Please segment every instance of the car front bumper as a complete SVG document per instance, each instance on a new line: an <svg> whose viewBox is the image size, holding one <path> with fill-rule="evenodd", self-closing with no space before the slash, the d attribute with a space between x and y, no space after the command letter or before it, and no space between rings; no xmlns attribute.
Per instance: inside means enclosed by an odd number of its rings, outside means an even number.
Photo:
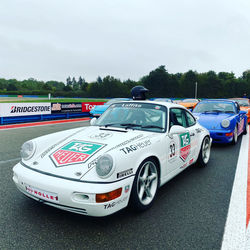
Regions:
<svg viewBox="0 0 250 250"><path fill-rule="evenodd" d="M68 180L40 173L30 169L18 163L13 169L13 180L17 187L22 193L31 198L38 201L51 206L68 211L85 215L98 217L110 215L120 210L128 205L131 190L134 178L134 176L115 182L105 184L101 183L89 183L81 181ZM101 194L110 192L119 188L123 188L121 194L118 198L106 202L98 203L96 201L96 194Z"/></svg>
<svg viewBox="0 0 250 250"><path fill-rule="evenodd" d="M231 130L209 130L211 138L212 138L213 143L228 143L232 142L233 138L233 132L235 131Z"/></svg>

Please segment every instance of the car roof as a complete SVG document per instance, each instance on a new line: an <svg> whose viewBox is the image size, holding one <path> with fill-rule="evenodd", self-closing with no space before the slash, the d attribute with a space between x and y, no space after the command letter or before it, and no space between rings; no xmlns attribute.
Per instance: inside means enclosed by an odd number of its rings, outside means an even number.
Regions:
<svg viewBox="0 0 250 250"><path fill-rule="evenodd" d="M131 100L129 101L121 101L116 103L118 103L122 102L123 103L132 103L130 102L137 103L145 103L154 104L158 105L165 106L168 108L172 108L173 107L185 109L185 107L181 105L175 103L169 102L165 102L150 100Z"/></svg>
<svg viewBox="0 0 250 250"><path fill-rule="evenodd" d="M235 101L234 100L224 99L207 99L200 101L200 103L209 102L220 102L231 103L235 103Z"/></svg>

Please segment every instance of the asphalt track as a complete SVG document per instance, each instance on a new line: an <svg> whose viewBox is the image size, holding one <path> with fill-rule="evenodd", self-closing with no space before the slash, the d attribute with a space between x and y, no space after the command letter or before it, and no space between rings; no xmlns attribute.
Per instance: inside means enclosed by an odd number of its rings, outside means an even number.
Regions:
<svg viewBox="0 0 250 250"><path fill-rule="evenodd" d="M213 145L209 165L203 169L193 167L189 168L166 184L160 189L154 205L150 210L138 214L126 209L116 214L102 218L93 218L66 212L52 207L46 206L25 197L17 190L12 180L12 167L20 160L19 150L23 142L38 136L71 128L89 125L88 120L74 123L52 124L44 126L34 126L23 128L0 130L0 188L1 192L0 213L0 249L171 249L210 249L220 249L221 247L235 173L241 142L241 136L236 146L228 145Z"/></svg>

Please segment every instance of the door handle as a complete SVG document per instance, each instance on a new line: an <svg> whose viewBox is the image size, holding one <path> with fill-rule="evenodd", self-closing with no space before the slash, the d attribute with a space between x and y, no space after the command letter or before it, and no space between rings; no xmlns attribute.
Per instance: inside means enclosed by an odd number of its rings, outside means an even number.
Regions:
<svg viewBox="0 0 250 250"><path fill-rule="evenodd" d="M195 133L190 133L190 136L195 136Z"/></svg>

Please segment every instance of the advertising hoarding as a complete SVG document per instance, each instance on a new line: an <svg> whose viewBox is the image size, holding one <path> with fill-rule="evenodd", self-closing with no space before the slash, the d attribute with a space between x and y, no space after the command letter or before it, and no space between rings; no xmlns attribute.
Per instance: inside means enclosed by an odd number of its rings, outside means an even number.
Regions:
<svg viewBox="0 0 250 250"><path fill-rule="evenodd" d="M22 116L39 115L47 114L51 114L51 104L49 103L0 103L0 117Z"/></svg>

